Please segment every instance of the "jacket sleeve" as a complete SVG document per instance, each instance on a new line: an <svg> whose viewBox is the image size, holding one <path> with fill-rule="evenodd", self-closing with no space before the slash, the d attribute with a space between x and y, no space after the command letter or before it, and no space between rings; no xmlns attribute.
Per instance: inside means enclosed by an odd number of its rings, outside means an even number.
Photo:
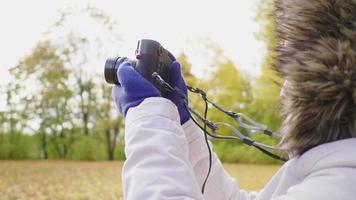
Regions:
<svg viewBox="0 0 356 200"><path fill-rule="evenodd" d="M212 150L212 167L210 175L206 184L204 195L204 199L209 200L231 200L229 199L238 200L252 200L256 198L258 194L257 192L251 192L249 193L244 190L240 189L237 185L234 178L231 177L224 169L222 164L216 154ZM189 160L193 168L194 174L198 183L199 187L201 187L206 177L208 171L209 159L208 151L203 132L192 120L190 120L184 124L183 127L187 139L189 152ZM213 147L209 141L209 143L211 148Z"/></svg>
<svg viewBox="0 0 356 200"><path fill-rule="evenodd" d="M128 112L126 117L125 136L125 146L126 160L123 167L122 174L124 195L125 199L135 200L150 199L168 199L172 200L179 199L192 199L196 200L203 199L188 159L188 147L183 129L180 124L179 115L176 107L173 103L166 99L158 97L152 97L144 100L139 106L131 108Z"/></svg>

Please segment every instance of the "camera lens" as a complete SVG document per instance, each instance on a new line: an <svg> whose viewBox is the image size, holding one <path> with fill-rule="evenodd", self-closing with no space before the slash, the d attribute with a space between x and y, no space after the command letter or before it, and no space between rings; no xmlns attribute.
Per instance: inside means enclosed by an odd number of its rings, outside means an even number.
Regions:
<svg viewBox="0 0 356 200"><path fill-rule="evenodd" d="M107 83L113 84L120 85L120 84L117 78L117 71L119 66L122 62L126 60L126 57L118 57L116 58L108 58L105 63L104 74L105 79Z"/></svg>

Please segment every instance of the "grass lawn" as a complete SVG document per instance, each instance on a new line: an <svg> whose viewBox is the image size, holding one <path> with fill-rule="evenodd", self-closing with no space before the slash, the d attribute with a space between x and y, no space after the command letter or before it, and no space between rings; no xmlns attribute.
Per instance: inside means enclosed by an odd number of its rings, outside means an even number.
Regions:
<svg viewBox="0 0 356 200"><path fill-rule="evenodd" d="M86 162L64 161L0 161L0 200L24 199L29 200L91 200L89 199L98 200L103 199L107 200L122 199L121 176L121 170L123 162L116 161L112 162ZM225 164L225 168L229 171L231 175L237 178L240 187L249 190L256 190L261 189L277 170L280 166L266 165Z"/></svg>

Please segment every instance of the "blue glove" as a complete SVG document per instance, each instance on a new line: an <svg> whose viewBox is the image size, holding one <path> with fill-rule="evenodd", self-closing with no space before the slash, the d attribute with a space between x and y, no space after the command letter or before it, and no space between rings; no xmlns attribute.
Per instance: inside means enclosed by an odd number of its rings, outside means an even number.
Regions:
<svg viewBox="0 0 356 200"><path fill-rule="evenodd" d="M113 97L116 104L118 110L121 116L125 117L128 110L132 107L138 106L145 98L152 97L159 97L160 93L150 82L142 77L133 67L130 62L124 62L119 65L117 72L118 81L119 79L120 86L117 85L113 87Z"/></svg>
<svg viewBox="0 0 356 200"><path fill-rule="evenodd" d="M187 87L181 73L181 67L178 61L176 61L174 57L171 54L170 56L174 61L171 66L172 70L171 73L171 80L170 85L174 88L176 87L180 89L186 96L188 99L187 88ZM190 116L188 112L183 104L181 99L181 95L178 94L174 92L168 96L168 100L169 99L176 104L180 116L180 120L181 124L183 124L189 120Z"/></svg>

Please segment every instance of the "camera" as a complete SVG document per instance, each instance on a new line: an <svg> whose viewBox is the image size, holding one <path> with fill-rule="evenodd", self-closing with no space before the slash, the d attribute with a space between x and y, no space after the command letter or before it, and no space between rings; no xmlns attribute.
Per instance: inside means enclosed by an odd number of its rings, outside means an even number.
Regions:
<svg viewBox="0 0 356 200"><path fill-rule="evenodd" d="M105 79L107 83L113 84L120 85L117 76L117 71L120 64L126 61L131 62L135 70L142 76L149 81L160 91L162 96L166 96L168 92L167 89L161 86L152 75L155 72L163 78L166 82L170 82L171 78L171 64L174 60L174 57L165 49L162 46L159 42L152 40L147 39L143 39L138 41L137 46L135 53L135 59L131 59L124 57L108 58L105 63L104 74Z"/></svg>

